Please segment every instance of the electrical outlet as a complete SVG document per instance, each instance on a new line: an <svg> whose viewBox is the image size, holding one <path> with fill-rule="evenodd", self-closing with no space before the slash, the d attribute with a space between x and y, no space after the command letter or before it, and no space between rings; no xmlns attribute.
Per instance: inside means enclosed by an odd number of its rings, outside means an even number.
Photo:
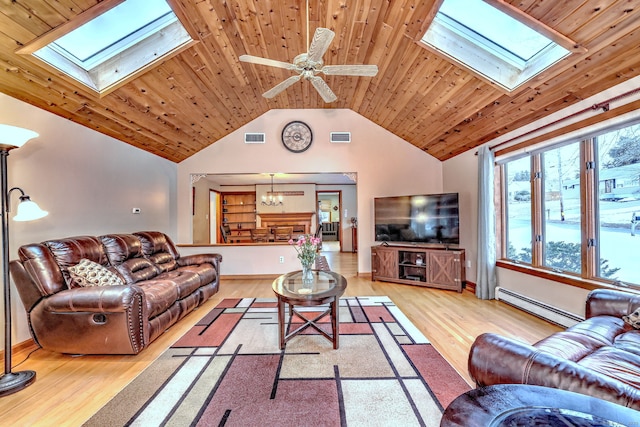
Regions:
<svg viewBox="0 0 640 427"><path fill-rule="evenodd" d="M471 260L466 260L465 263L465 267L470 268L471 266Z"/></svg>
<svg viewBox="0 0 640 427"><path fill-rule="evenodd" d="M282 265L284 262L284 256L280 256L279 259L279 261Z"/></svg>
<svg viewBox="0 0 640 427"><path fill-rule="evenodd" d="M141 213L141 209L139 208L132 208L132 213L135 214L139 214Z"/></svg>

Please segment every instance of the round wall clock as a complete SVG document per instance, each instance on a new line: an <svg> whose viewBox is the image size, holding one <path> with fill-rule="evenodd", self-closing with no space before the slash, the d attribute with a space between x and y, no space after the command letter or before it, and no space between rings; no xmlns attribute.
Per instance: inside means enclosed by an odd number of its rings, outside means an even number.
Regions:
<svg viewBox="0 0 640 427"><path fill-rule="evenodd" d="M292 121L283 128L282 135L282 142L287 149L295 153L300 153L308 149L312 145L313 135L311 129L306 123L299 121Z"/></svg>

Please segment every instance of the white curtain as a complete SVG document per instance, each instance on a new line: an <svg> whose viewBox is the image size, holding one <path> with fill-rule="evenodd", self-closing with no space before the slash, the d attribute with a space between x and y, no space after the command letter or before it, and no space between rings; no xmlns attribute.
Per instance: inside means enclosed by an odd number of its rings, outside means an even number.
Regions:
<svg viewBox="0 0 640 427"><path fill-rule="evenodd" d="M496 256L496 246L494 192L494 155L488 146L482 146L478 152L478 221L477 279L476 290L476 296L481 299L495 299L496 276L495 272Z"/></svg>

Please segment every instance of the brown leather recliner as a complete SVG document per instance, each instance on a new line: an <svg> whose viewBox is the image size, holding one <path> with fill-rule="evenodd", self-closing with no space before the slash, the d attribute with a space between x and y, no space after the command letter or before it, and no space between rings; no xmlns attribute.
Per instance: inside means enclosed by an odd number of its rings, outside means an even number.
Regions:
<svg viewBox="0 0 640 427"><path fill-rule="evenodd" d="M590 292L586 302L586 319L574 326L550 336L533 345L490 333L479 335L471 348L468 361L469 373L479 387L497 384L531 384L567 390L593 396L625 406L640 410L640 332L623 321L622 316L630 314L640 306L640 295L619 291L601 289Z"/></svg>
<svg viewBox="0 0 640 427"><path fill-rule="evenodd" d="M10 261L10 271L27 313L31 334L35 342L43 348L51 351L75 354L137 354L172 325L203 303L218 291L221 256L217 254L208 254L181 256L170 238L161 232L149 231L130 234L114 234L97 237L81 236L26 245L19 248L19 260ZM123 278L124 285L80 287L70 273L69 268L80 263L83 258L102 265Z"/></svg>

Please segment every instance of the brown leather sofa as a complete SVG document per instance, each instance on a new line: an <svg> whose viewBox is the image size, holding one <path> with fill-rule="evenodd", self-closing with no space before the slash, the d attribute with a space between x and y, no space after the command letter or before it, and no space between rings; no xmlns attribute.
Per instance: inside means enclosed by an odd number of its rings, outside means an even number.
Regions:
<svg viewBox="0 0 640 427"><path fill-rule="evenodd" d="M181 256L170 238L161 232L151 231L129 234L112 234L98 237L80 236L26 245L19 248L19 260L10 261L10 272L27 313L31 334L35 342L44 349L57 352L75 354L137 354L151 343L167 329L203 303L218 291L221 256L217 254L208 254ZM105 267L120 278L124 284L80 287L68 268L78 265L85 258Z"/></svg>
<svg viewBox="0 0 640 427"><path fill-rule="evenodd" d="M500 384L531 384L567 390L596 397L635 409L640 411L640 331L623 322L622 315L628 315L640 306L640 295L618 291L600 289L589 293L586 303L586 319L572 327L552 335L532 345L490 333L479 335L471 348L468 361L469 373L479 387Z"/></svg>

